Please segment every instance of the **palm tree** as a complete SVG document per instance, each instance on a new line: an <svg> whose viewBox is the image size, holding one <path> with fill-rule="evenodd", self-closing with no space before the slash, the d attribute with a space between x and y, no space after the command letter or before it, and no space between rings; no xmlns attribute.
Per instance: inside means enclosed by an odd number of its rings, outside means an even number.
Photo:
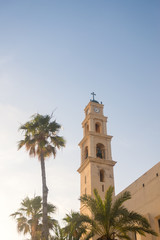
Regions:
<svg viewBox="0 0 160 240"><path fill-rule="evenodd" d="M82 236L83 234L83 238L85 235L85 240L86 240L92 237L92 231L91 227L92 225L92 221L88 216L81 214L78 212L71 211L71 213L70 214L66 214L66 216L63 220L65 221L66 225L64 228L64 231L67 236L67 239L70 240L79 240Z"/></svg>
<svg viewBox="0 0 160 240"><path fill-rule="evenodd" d="M42 179L42 185L43 207L43 216L42 237L44 240L48 240L48 225L47 220L48 222L47 213L47 205L48 189L46 183L45 163L45 159L53 154L54 158L56 155L56 148L60 148L65 146L65 141L62 137L57 135L61 127L62 126L55 121L51 121L52 117L53 116L36 114L32 116L31 120L20 126L19 130L21 130L25 132L23 140L19 141L18 146L18 150L24 146L29 153L29 155L34 157L37 156L40 161L41 165Z"/></svg>
<svg viewBox="0 0 160 240"><path fill-rule="evenodd" d="M145 233L148 233L157 236L157 235L151 228L149 223L146 218L135 212L127 210L123 205L123 203L131 198L131 194L127 191L113 201L112 199L114 188L110 186L105 195L104 202L101 198L96 189L94 189L94 198L88 195L83 195L80 199L82 202L90 211L94 220L93 228L93 232L99 236L98 240L114 240L116 236L119 239L124 239L131 240L128 233L138 233L145 236Z"/></svg>
<svg viewBox="0 0 160 240"><path fill-rule="evenodd" d="M34 196L36 197L29 199L31 198L27 197L21 202L21 207L14 213L10 215L15 218L17 222L17 229L19 233L28 234L30 234L31 238L31 240L37 240L41 239L42 225L42 198L39 196ZM53 219L51 215L54 213L55 213L56 208L53 204L49 203L47 204L48 222L48 228L49 230L53 230L55 225L57 224L57 220Z"/></svg>

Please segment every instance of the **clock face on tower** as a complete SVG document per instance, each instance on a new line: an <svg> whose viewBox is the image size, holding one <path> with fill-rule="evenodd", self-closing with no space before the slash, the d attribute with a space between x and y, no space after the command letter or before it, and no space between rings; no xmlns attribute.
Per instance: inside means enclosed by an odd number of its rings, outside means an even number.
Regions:
<svg viewBox="0 0 160 240"><path fill-rule="evenodd" d="M95 106L94 111L97 113L101 112L100 111L100 109L96 107Z"/></svg>

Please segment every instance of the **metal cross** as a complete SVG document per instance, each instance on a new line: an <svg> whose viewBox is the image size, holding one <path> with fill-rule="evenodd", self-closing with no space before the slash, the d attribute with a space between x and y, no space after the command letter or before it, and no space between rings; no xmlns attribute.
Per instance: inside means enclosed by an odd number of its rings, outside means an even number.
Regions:
<svg viewBox="0 0 160 240"><path fill-rule="evenodd" d="M95 96L97 95L93 92L90 94L93 95L93 102L95 100L94 97Z"/></svg>

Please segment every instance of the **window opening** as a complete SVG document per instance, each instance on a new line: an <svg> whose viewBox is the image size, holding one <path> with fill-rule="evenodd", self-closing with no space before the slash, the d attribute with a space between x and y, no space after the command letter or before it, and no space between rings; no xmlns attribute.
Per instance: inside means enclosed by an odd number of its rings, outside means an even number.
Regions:
<svg viewBox="0 0 160 240"><path fill-rule="evenodd" d="M96 123L95 126L95 131L98 133L100 133L100 123Z"/></svg>
<svg viewBox="0 0 160 240"><path fill-rule="evenodd" d="M104 192L104 185L102 185L102 192Z"/></svg>
<svg viewBox="0 0 160 240"><path fill-rule="evenodd" d="M104 182L104 170L100 170L100 182Z"/></svg>
<svg viewBox="0 0 160 240"><path fill-rule="evenodd" d="M105 159L105 154L104 145L99 143L99 144L96 145L96 156L102 159Z"/></svg>
<svg viewBox="0 0 160 240"><path fill-rule="evenodd" d="M85 154L84 152L85 158L86 160L88 157L88 146L86 146L85 149Z"/></svg>
<svg viewBox="0 0 160 240"><path fill-rule="evenodd" d="M87 123L86 127L86 131L88 134L89 130L89 125Z"/></svg>

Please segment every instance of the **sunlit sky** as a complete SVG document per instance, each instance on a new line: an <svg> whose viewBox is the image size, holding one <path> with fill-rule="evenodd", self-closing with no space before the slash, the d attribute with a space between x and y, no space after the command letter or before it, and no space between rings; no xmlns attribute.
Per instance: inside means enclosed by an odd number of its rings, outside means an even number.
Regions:
<svg viewBox="0 0 160 240"><path fill-rule="evenodd" d="M20 124L25 123L34 113L47 114L54 112L54 117L63 127L61 133L65 138L67 142L66 148L58 152L56 159L50 159L46 161L47 182L49 190L49 201L56 205L58 209L55 218L62 219L71 209L79 211L80 177L77 170L80 165L80 151L78 144L82 138L82 132L81 123L84 118L84 109L90 100L92 91L96 92L96 99L104 103L104 113L108 118L108 133L113 136L112 145L112 152L113 160L117 161L114 171L116 194L122 190L160 161L160 34L160 0L140 0L131 1L123 0L119 1L99 0L66 0L49 0L45 1L39 0L20 0L10 1L0 1L0 117L0 186L1 190L0 207L0 217L1 239L8 240L20 240L25 239L22 235L18 235L15 221L8 216L18 209L23 198L27 196L32 197L36 194L41 196L41 176L40 165L37 159L29 158L25 150L17 151L17 142L24 137L18 131Z"/></svg>

